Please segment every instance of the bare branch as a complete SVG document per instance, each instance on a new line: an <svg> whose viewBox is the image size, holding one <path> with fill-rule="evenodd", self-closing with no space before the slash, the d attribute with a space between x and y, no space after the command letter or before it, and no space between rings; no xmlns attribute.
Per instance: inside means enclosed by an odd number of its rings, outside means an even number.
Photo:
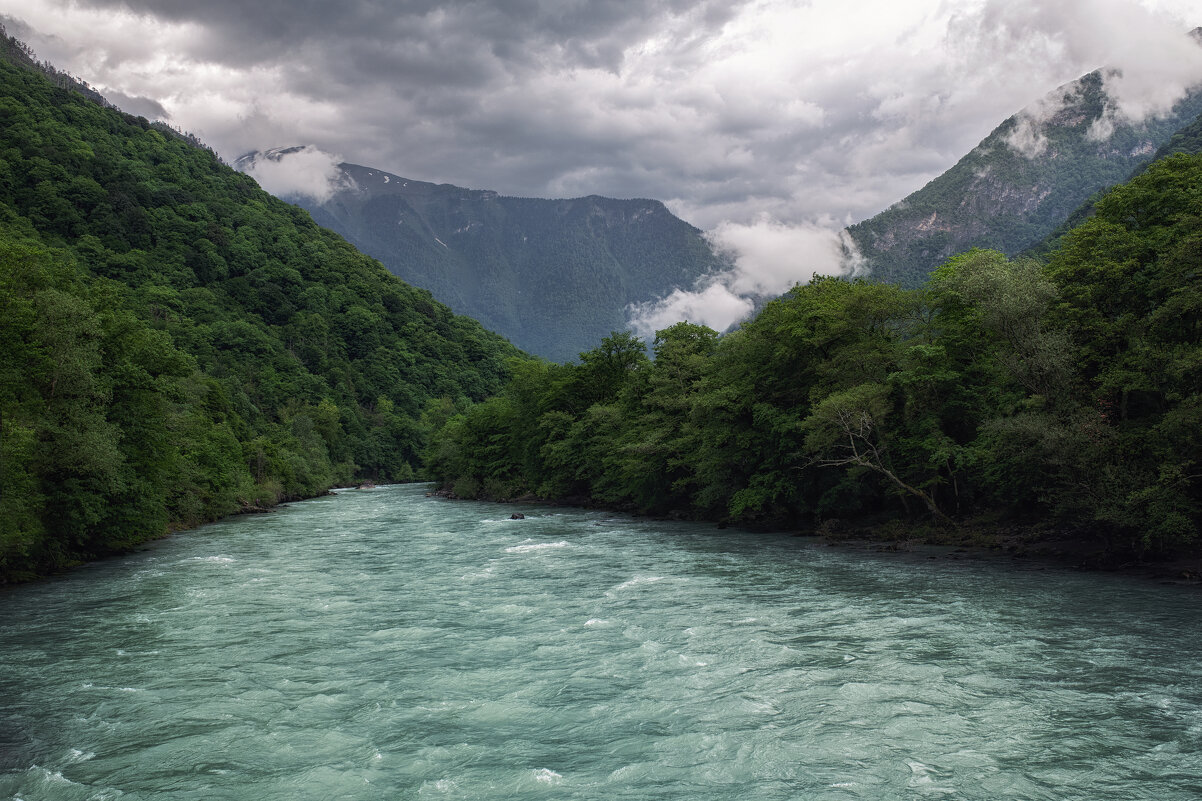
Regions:
<svg viewBox="0 0 1202 801"><path fill-rule="evenodd" d="M920 499L932 515L943 522L954 525L950 518L940 510L932 497L921 489L908 484L886 466L885 460L873 434L874 422L868 410L842 407L835 410L835 420L846 438L847 444L841 447L845 454L837 457L825 458L814 457L809 463L821 467L838 467L853 466L866 468L884 476L902 491Z"/></svg>

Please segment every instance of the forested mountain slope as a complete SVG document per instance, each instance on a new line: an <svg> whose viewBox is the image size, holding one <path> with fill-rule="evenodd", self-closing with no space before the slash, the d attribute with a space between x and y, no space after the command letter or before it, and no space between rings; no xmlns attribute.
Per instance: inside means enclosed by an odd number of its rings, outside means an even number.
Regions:
<svg viewBox="0 0 1202 801"><path fill-rule="evenodd" d="M0 582L49 570L245 508L310 495L357 477L406 480L419 470L426 434L421 415L436 398L449 405L483 399L501 387L514 346L393 276L300 210L269 195L206 151L50 82L37 72L0 60Z"/></svg>
<svg viewBox="0 0 1202 801"><path fill-rule="evenodd" d="M1102 72L1094 72L1062 88L999 125L988 137L944 174L882 213L848 228L874 278L912 287L920 286L938 263L971 247L991 248L1012 255L1023 252L1047 237L1095 193L1127 179L1166 145L1187 151L1190 126L1202 112L1202 91L1194 91L1176 105L1170 115L1133 125L1107 116ZM1179 131L1178 146L1167 145Z"/></svg>
<svg viewBox="0 0 1202 801"><path fill-rule="evenodd" d="M1191 155L1202 153L1202 115L1198 115L1192 122L1175 132L1157 151L1153 156L1153 160L1163 158L1169 155L1181 153Z"/></svg>
<svg viewBox="0 0 1202 801"><path fill-rule="evenodd" d="M916 536L915 524L947 529L976 521L1048 525L1071 532L1124 559L1153 552L1199 550L1202 492L1202 156L1174 155L1105 195L1091 218L1065 236L1044 263L979 249L959 255L941 265L921 290L857 279L818 278L767 304L758 315L727 336L684 322L657 333L651 362L642 342L625 335L606 338L576 365L524 364L501 395L448 418L432 440L429 467L448 488L463 496L512 497L529 493L702 518L836 529L841 525L892 525L897 535Z"/></svg>
<svg viewBox="0 0 1202 801"><path fill-rule="evenodd" d="M1086 222L1096 212L1096 204L1107 194L1105 190L1097 192L1075 210L1052 231L1041 240L1023 251L1022 255L1038 258L1044 258L1061 245L1064 235ZM1151 161L1137 165L1130 178L1133 178L1147 169L1151 165L1168 156L1176 154L1194 155L1202 154L1202 115L1198 116L1194 121L1177 131L1154 154Z"/></svg>
<svg viewBox="0 0 1202 801"><path fill-rule="evenodd" d="M287 198L309 210L315 220L339 233L408 282L427 289L457 312L469 315L528 351L556 361L569 361L612 330L626 329L628 305L661 297L677 287L692 286L699 276L724 267L699 230L672 215L658 200L615 200L597 196L560 200L508 197L493 192L415 181L372 168L343 163L337 185L343 187L322 204L303 196ZM255 159L288 158L287 150L244 156L238 166L253 171Z"/></svg>

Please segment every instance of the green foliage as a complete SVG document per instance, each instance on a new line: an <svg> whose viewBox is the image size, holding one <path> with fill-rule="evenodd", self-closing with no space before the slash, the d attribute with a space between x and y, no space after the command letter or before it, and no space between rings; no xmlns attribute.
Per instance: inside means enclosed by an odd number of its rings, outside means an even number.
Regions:
<svg viewBox="0 0 1202 801"><path fill-rule="evenodd" d="M1171 155L1178 154L1196 155L1202 152L1202 115L1199 115L1190 123L1173 134L1156 152L1153 162Z"/></svg>
<svg viewBox="0 0 1202 801"><path fill-rule="evenodd" d="M434 433L430 468L443 483L476 496L509 497L526 492L661 513L754 523L815 525L835 517L861 520L986 517L1057 523L1124 553L1196 547L1202 503L1202 157L1175 156L1105 196L1094 217L1068 235L1046 264L975 249L944 262L921 290L835 278L817 278L766 305L758 316L727 336L684 322L658 333L650 363L631 337L614 335L575 364L528 363L517 370L501 397L463 410Z"/></svg>
<svg viewBox="0 0 1202 801"><path fill-rule="evenodd" d="M1157 162L1146 172L1098 202L1095 216L1068 235L1049 261L1048 273L1060 285L1062 300L1054 312L1077 347L1079 369L1089 388L1088 401L1107 427L1110 438L1098 477L1117 484L1093 489L1098 520L1120 531L1140 531L1145 540L1193 538L1202 495L1198 469L1202 454L1197 415L1202 378L1202 208L1202 157L1178 155ZM1156 525L1132 525L1155 518Z"/></svg>
<svg viewBox="0 0 1202 801"><path fill-rule="evenodd" d="M0 582L51 570L249 507L315 495L355 477L409 481L420 473L428 432L420 417L433 398L461 404L481 400L501 389L515 348L470 320L455 316L426 292L404 284L296 208L280 202L188 141L50 84L41 74L0 62L0 337Z"/></svg>

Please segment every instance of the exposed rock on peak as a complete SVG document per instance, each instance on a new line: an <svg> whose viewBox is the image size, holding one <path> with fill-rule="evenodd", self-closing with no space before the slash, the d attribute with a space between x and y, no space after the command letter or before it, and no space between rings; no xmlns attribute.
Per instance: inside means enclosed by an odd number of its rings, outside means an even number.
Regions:
<svg viewBox="0 0 1202 801"><path fill-rule="evenodd" d="M891 208L848 229L874 277L912 287L923 283L930 271L952 255L974 247L993 248L1013 256L1038 244L1095 193L1126 179L1179 131L1202 113L1202 91L1195 90L1179 102L1168 116L1130 124L1108 112L1103 73L1099 70L1062 87L1008 119L952 168Z"/></svg>

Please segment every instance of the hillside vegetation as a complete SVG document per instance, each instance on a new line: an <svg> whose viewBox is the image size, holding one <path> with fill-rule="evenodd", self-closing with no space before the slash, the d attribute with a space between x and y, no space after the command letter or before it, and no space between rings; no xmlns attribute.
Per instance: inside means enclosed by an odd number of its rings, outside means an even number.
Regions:
<svg viewBox="0 0 1202 801"><path fill-rule="evenodd" d="M946 260L921 289L821 276L770 303L741 329L721 337L704 327L682 322L656 334L652 362L642 342L624 334L611 335L574 365L523 364L502 394L447 419L432 440L429 467L456 495L508 499L525 494L602 503L645 512L774 525L905 522L950 529L965 521L1040 523L1074 531L1115 553L1197 549L1202 497L1202 157L1178 155L1163 160L1098 202L1095 215L1066 236L1045 263L976 249Z"/></svg>
<svg viewBox="0 0 1202 801"><path fill-rule="evenodd" d="M436 398L448 406L483 399L501 388L513 346L398 279L339 238L184 139L54 85L35 71L0 61L0 582L51 570L235 511L316 494L356 478L405 480L418 474L427 433L421 415ZM28 54L8 41L10 62Z"/></svg>

